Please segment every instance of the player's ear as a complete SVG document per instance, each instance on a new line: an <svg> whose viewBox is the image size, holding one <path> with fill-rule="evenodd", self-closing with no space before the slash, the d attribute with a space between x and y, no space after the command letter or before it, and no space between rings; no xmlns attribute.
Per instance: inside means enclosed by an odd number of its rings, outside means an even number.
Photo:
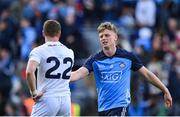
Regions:
<svg viewBox="0 0 180 117"><path fill-rule="evenodd" d="M61 30L58 34L57 32L57 36L60 37L61 35Z"/></svg>
<svg viewBox="0 0 180 117"><path fill-rule="evenodd" d="M116 33L115 35L115 41L119 40L118 39L118 35Z"/></svg>

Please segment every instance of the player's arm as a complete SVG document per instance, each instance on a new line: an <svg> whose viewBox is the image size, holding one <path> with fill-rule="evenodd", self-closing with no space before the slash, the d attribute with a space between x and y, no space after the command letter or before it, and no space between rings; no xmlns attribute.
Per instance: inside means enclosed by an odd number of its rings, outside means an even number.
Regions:
<svg viewBox="0 0 180 117"><path fill-rule="evenodd" d="M144 66L140 68L139 71L144 77L145 79L158 88L164 93L164 98L166 107L171 107L172 105L172 99L171 95L169 91L166 87L159 79L155 74L150 71L145 67Z"/></svg>
<svg viewBox="0 0 180 117"><path fill-rule="evenodd" d="M70 81L72 81L70 82L78 80L82 78L85 78L89 73L88 69L86 67L82 67L77 70L72 72L71 73Z"/></svg>
<svg viewBox="0 0 180 117"><path fill-rule="evenodd" d="M30 92L34 100L37 101L35 100L42 96L41 92L39 95L36 89L35 83L36 85L35 81L36 83L35 78L36 80L35 75L35 71L38 65L38 62L37 62L33 60L29 60L26 68L26 77L29 89L30 89Z"/></svg>
<svg viewBox="0 0 180 117"><path fill-rule="evenodd" d="M35 83L35 71L38 65L38 63L37 62L33 60L29 60L27 65L26 72L26 77L29 88L31 93L32 93L36 90Z"/></svg>

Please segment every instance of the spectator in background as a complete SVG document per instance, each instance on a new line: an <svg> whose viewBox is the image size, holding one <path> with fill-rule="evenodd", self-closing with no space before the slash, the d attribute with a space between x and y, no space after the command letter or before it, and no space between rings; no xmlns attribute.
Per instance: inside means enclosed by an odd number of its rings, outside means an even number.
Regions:
<svg viewBox="0 0 180 117"><path fill-rule="evenodd" d="M102 20L105 21L114 21L115 19L115 14L117 9L115 8L119 8L116 6L119 4L117 0L100 0L100 2L101 6L100 6L102 13Z"/></svg>
<svg viewBox="0 0 180 117"><path fill-rule="evenodd" d="M178 49L175 55L175 60L173 62L171 70L169 74L169 87L168 85L170 92L171 92L174 103L174 105L173 105L171 110L169 114L171 116L179 116L180 114L180 49Z"/></svg>
<svg viewBox="0 0 180 117"><path fill-rule="evenodd" d="M138 26L142 27L146 26L149 27L153 27L155 25L156 21L156 6L153 0L138 0L135 11L135 15Z"/></svg>
<svg viewBox="0 0 180 117"><path fill-rule="evenodd" d="M34 27L32 27L31 22L26 18L22 18L20 24L21 22L21 37L19 38L19 42L21 46L21 58L22 60L27 61L28 57L28 56L34 45L37 38L36 39L37 35Z"/></svg>
<svg viewBox="0 0 180 117"><path fill-rule="evenodd" d="M168 84L168 75L166 71L165 71L163 67L162 56L161 58L159 52L157 52L153 53L153 55L151 61L148 63L147 68L153 72L166 87ZM153 103L150 106L151 109L147 111L150 111L148 112L155 116L155 115L159 115L157 114L159 113L161 108L163 107L158 103L162 103L160 104L164 103L162 102L162 98L163 98L160 90L154 86L150 84L149 85L149 100Z"/></svg>
<svg viewBox="0 0 180 117"><path fill-rule="evenodd" d="M42 16L43 18L47 16L48 11L52 8L53 4L49 1L51 0L38 0L38 5L37 9L42 13Z"/></svg>
<svg viewBox="0 0 180 117"><path fill-rule="evenodd" d="M126 30L123 32L129 35L131 35L133 32L133 30L135 26L135 20L133 16L133 8L126 6L124 6L121 11L122 11L121 15L118 17L118 21L117 22L119 26L124 28Z"/></svg>
<svg viewBox="0 0 180 117"><path fill-rule="evenodd" d="M179 47L180 47L180 29L178 29L176 33L176 41Z"/></svg>
<svg viewBox="0 0 180 117"><path fill-rule="evenodd" d="M168 28L167 33L171 41L175 41L176 37L175 39L176 35L178 24L177 20L174 18L170 17L168 20L168 25L167 23L168 27L167 30Z"/></svg>
<svg viewBox="0 0 180 117"><path fill-rule="evenodd" d="M30 21L31 23L33 20L36 12L35 11L37 10L38 0L23 0L24 4L23 2L22 15L22 17L24 17Z"/></svg>
<svg viewBox="0 0 180 117"><path fill-rule="evenodd" d="M7 103L10 99L10 93L12 86L11 78L12 76L12 72L13 74L12 70L13 70L12 66L12 62L10 56L9 49L5 47L2 45L1 44L0 51L0 115L6 116L7 114L5 108Z"/></svg>
<svg viewBox="0 0 180 117"><path fill-rule="evenodd" d="M11 49L12 54L14 54L17 52L15 51L14 51L16 47L15 44L17 40L18 24L18 23L14 17L12 15L10 11L10 9L5 9L1 12L0 17L0 42L2 45L7 47Z"/></svg>
<svg viewBox="0 0 180 117"><path fill-rule="evenodd" d="M97 13L96 14L95 7L96 7L95 4L95 0L83 0L84 13L84 17L87 24L93 24L95 22Z"/></svg>
<svg viewBox="0 0 180 117"><path fill-rule="evenodd" d="M10 5L11 7L11 4L15 1L9 0L0 0L0 12L4 10L5 9L7 9Z"/></svg>
<svg viewBox="0 0 180 117"><path fill-rule="evenodd" d="M26 111L22 104L21 101L21 100L18 94L21 87L20 77L19 79L19 77L15 75L15 69L11 53L10 52L11 49L7 46L6 45L2 45L2 43L1 42L0 53L0 81L1 79L0 86L0 90L1 94L0 94L2 98L0 99L2 102L0 103L1 107L0 111L0 115L11 116L19 115L23 116L27 115L25 111Z"/></svg>
<svg viewBox="0 0 180 117"><path fill-rule="evenodd" d="M151 52L151 45L152 31L148 28L147 28L143 27L145 28L140 28L138 34L139 34L138 37L135 42L135 46L143 46L143 47L146 53L147 52Z"/></svg>
<svg viewBox="0 0 180 117"><path fill-rule="evenodd" d="M52 8L49 12L48 14L48 18L53 19L55 19L61 21L63 23L62 26L68 17L69 17L73 18L75 15L75 10L74 1L67 1L61 0L63 1L57 1L57 2Z"/></svg>
<svg viewBox="0 0 180 117"><path fill-rule="evenodd" d="M163 50L163 46L164 34L159 32L157 32L156 34L155 32L152 42L152 51L153 49L152 53L155 52L153 53L159 52L160 55L158 56L163 58L165 54L165 51Z"/></svg>
<svg viewBox="0 0 180 117"><path fill-rule="evenodd" d="M129 116L145 116L146 115L145 111L146 113L145 108L146 108L150 105L150 101L144 101L142 98L144 97L140 94L137 95L136 93L132 98L132 102L129 106L128 113Z"/></svg>
<svg viewBox="0 0 180 117"><path fill-rule="evenodd" d="M75 61L75 67L77 67L76 69L81 65L76 64L76 61L77 60L79 60L83 58L87 57L88 53L87 48L85 46L86 44L83 38L81 32L80 34L80 30L77 26L76 28L75 19L75 14L70 14L65 17L66 21L65 19L65 24L63 30L62 39L62 43L66 45L66 46L76 52L74 52L75 58L76 59ZM80 42L82 43L79 43Z"/></svg>

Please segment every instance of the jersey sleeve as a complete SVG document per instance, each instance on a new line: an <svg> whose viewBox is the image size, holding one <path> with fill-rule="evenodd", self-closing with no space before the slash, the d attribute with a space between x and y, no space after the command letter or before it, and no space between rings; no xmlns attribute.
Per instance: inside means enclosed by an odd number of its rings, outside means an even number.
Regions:
<svg viewBox="0 0 180 117"><path fill-rule="evenodd" d="M30 53L29 56L29 60L33 60L39 63L40 63L41 58L40 53L39 54L37 49L33 49Z"/></svg>
<svg viewBox="0 0 180 117"><path fill-rule="evenodd" d="M95 57L90 56L86 61L83 66L84 67L88 69L89 73L92 71L93 71L92 62L93 64L94 58Z"/></svg>
<svg viewBox="0 0 180 117"><path fill-rule="evenodd" d="M138 71L143 65L141 61L136 55L132 53L131 57L132 59L132 64L131 69L134 71Z"/></svg>

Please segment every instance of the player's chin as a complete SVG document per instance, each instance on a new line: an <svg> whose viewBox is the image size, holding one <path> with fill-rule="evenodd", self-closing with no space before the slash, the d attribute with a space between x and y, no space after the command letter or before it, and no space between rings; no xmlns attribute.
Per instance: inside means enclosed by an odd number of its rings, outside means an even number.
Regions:
<svg viewBox="0 0 180 117"><path fill-rule="evenodd" d="M102 49L103 48L107 48L109 46L106 44L101 44Z"/></svg>

